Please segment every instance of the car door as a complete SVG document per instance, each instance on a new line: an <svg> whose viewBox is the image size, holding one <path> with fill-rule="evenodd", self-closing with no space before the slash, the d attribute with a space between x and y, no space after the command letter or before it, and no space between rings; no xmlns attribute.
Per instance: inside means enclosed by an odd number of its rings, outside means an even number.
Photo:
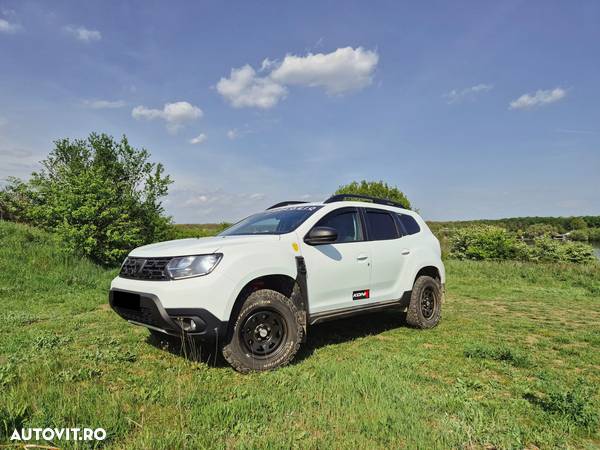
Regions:
<svg viewBox="0 0 600 450"><path fill-rule="evenodd" d="M383 209L373 208L364 208L363 212L367 228L367 233L370 246L371 262L371 302L394 300L400 298L404 290L402 283L402 273L406 266L406 250L403 245L402 238L403 231L397 222L392 212Z"/></svg>
<svg viewBox="0 0 600 450"><path fill-rule="evenodd" d="M305 259L307 270L307 279L309 302L309 312L314 313L350 307L369 298L371 264L370 259L369 243L365 239L365 231L360 212L358 208L346 207L332 211L317 222L315 226L324 226L336 229L338 237L335 243L320 245L311 245L303 244L302 252Z"/></svg>

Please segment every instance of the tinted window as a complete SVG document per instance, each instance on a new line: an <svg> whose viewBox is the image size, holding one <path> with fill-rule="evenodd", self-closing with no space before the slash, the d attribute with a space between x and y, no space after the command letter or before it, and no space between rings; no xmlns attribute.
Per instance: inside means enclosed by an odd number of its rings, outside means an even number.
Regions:
<svg viewBox="0 0 600 450"><path fill-rule="evenodd" d="M336 229L338 236L336 243L363 241L363 236L359 218L357 211L347 211L340 213L334 213L326 216L317 223L316 226L324 226Z"/></svg>
<svg viewBox="0 0 600 450"><path fill-rule="evenodd" d="M265 211L248 217L230 227L219 234L220 236L233 235L273 234L281 234L288 233L294 230L317 210L322 206L294 206L274 209Z"/></svg>
<svg viewBox="0 0 600 450"><path fill-rule="evenodd" d="M398 216L404 228L409 235L417 233L421 230L418 224L415 219L411 216L398 214Z"/></svg>
<svg viewBox="0 0 600 450"><path fill-rule="evenodd" d="M392 215L384 212L367 211L367 219L369 230L369 236L371 240L379 240L394 239L398 237L396 226Z"/></svg>

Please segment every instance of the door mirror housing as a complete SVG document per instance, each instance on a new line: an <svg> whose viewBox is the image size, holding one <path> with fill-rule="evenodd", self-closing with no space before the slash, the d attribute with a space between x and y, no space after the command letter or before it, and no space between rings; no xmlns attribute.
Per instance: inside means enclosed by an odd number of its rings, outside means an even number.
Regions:
<svg viewBox="0 0 600 450"><path fill-rule="evenodd" d="M333 243L337 240L338 236L337 230L330 227L321 226L312 228L308 234L304 237L304 242L309 245L318 245L329 244Z"/></svg>

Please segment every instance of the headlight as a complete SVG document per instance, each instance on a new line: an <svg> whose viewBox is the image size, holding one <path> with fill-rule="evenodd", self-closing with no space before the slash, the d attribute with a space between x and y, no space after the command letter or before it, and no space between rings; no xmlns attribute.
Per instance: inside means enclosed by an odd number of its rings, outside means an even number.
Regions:
<svg viewBox="0 0 600 450"><path fill-rule="evenodd" d="M179 257L174 258L166 265L166 270L171 279L180 279L205 275L209 273L215 268L222 258L223 255L219 253L214 254Z"/></svg>

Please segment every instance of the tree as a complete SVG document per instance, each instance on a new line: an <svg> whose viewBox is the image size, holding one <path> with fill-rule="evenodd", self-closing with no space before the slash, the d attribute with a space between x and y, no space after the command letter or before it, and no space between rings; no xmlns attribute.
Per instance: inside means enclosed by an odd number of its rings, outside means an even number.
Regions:
<svg viewBox="0 0 600 450"><path fill-rule="evenodd" d="M55 232L64 241L66 248L105 264L118 263L134 247L165 238L169 230L170 218L165 216L161 200L167 193L171 178L164 174L163 165L149 162L148 150L132 148L125 136L118 142L108 135L92 133L86 140L63 139L54 142L55 147L42 163L42 170L33 174L27 183L13 177L1 195L0 200L7 212L16 218Z"/></svg>
<svg viewBox="0 0 600 450"><path fill-rule="evenodd" d="M558 229L554 225L543 223L537 223L527 227L525 231L523 232L523 236L529 239L532 239L537 237L550 236L550 237L558 233Z"/></svg>
<svg viewBox="0 0 600 450"><path fill-rule="evenodd" d="M354 181L346 185L342 185L336 190L335 194L350 194L365 195L394 201L400 203L404 208L408 209L412 208L410 202L403 192L396 187L395 186L391 187L386 183L382 181L369 181L363 180L359 182Z"/></svg>
<svg viewBox="0 0 600 450"><path fill-rule="evenodd" d="M570 219L569 225L571 230L578 230L587 228L587 222L581 217L572 217L574 218Z"/></svg>

